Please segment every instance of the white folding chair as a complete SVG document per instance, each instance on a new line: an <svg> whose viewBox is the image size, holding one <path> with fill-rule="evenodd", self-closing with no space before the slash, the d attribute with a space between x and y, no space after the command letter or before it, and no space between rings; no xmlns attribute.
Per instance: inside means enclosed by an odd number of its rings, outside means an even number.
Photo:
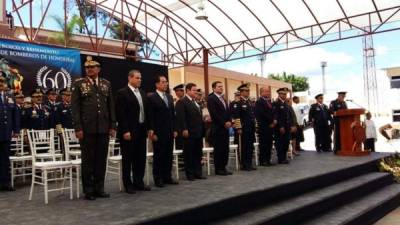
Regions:
<svg viewBox="0 0 400 225"><path fill-rule="evenodd" d="M72 176L72 163L68 161L57 161L57 156L55 152L54 145L54 129L49 130L28 130L28 138L32 155L32 182L30 191L29 200L32 200L34 189L35 184L42 185L44 188L45 204L48 204L48 193L53 191L57 191L70 190L70 199L73 199ZM56 182L56 186L53 190L49 188L49 181L62 181L63 185L59 189ZM65 179L69 179L69 186L65 187ZM49 178L50 173L54 175L54 177ZM47 154L45 158L40 154ZM38 171L42 175L36 175ZM40 158L40 162L36 161ZM42 153L38 153L39 150ZM67 178L67 174L70 176Z"/></svg>
<svg viewBox="0 0 400 225"><path fill-rule="evenodd" d="M66 161L70 161L72 164L74 170L75 168L75 172L73 175L74 180L75 178L76 186L76 194L78 199L80 196L80 180L81 172L80 174L81 168L81 153L79 141L76 137L74 129L62 129L61 131L62 137L62 141L64 148Z"/></svg>
<svg viewBox="0 0 400 225"><path fill-rule="evenodd" d="M152 141L148 139L146 139L146 166L145 170L146 178L146 185L149 185L150 183L150 162L152 162L154 154L153 152L153 148Z"/></svg>
<svg viewBox="0 0 400 225"><path fill-rule="evenodd" d="M81 157L81 147L79 141L76 137L75 130L73 129L61 129L62 135L62 139L64 147L65 153L65 157L66 161L74 160L82 158Z"/></svg>
<svg viewBox="0 0 400 225"><path fill-rule="evenodd" d="M118 175L118 180L119 190L122 191L122 157L121 152L119 146L119 142L114 138L110 138L109 145L109 152L108 156L106 169L105 180L106 180L108 174Z"/></svg>
<svg viewBox="0 0 400 225"><path fill-rule="evenodd" d="M10 157L10 162L11 182L11 186L14 187L14 182L16 177L21 177L23 178L23 182L25 182L26 175L27 176L31 176L32 174L32 157L29 153L24 151L24 133L22 130L20 136L11 139L11 150L12 154Z"/></svg>
<svg viewBox="0 0 400 225"><path fill-rule="evenodd" d="M235 167L238 172L239 169L239 151L238 153L239 149L238 144L230 144L229 147L229 159L234 159L235 161Z"/></svg>
<svg viewBox="0 0 400 225"><path fill-rule="evenodd" d="M203 146L202 150L203 154L203 158L205 159L205 163L207 167L207 174L210 175L211 173L211 154L214 150L214 148L213 147L209 147L209 145L207 148L205 138L203 138Z"/></svg>
<svg viewBox="0 0 400 225"><path fill-rule="evenodd" d="M287 153L287 158L291 160L294 158L293 150L292 145L291 141L292 142L291 140L289 143L289 145Z"/></svg>
<svg viewBox="0 0 400 225"><path fill-rule="evenodd" d="M258 136L257 134L255 135L256 139L255 137L254 149L253 153L254 157L256 167L257 166L259 166L259 143Z"/></svg>
<svg viewBox="0 0 400 225"><path fill-rule="evenodd" d="M175 176L178 181L179 179L179 156L183 154L183 150L181 149L176 149L176 139L174 139L173 150L173 165L175 168Z"/></svg>

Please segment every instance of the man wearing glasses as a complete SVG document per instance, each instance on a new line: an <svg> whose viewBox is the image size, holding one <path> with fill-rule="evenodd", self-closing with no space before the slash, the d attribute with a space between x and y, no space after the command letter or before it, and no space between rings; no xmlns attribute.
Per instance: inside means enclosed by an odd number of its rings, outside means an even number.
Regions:
<svg viewBox="0 0 400 225"><path fill-rule="evenodd" d="M247 171L256 170L256 169L252 164L252 157L254 148L255 134L255 121L254 106L251 102L249 98L250 92L250 83L246 83L241 85L236 89L240 92L240 99L232 111L232 116L234 120L234 125L240 137L241 151L241 170Z"/></svg>
<svg viewBox="0 0 400 225"><path fill-rule="evenodd" d="M114 102L110 82L104 79L99 77L100 67L99 63L88 56L87 60L85 64L86 77L76 80L73 85L72 96L72 113L76 135L80 142L82 153L82 178L83 190L86 200L94 200L97 198L108 198L109 194L104 192L104 179L105 175L109 141L110 136L115 137L116 118L114 108Z"/></svg>

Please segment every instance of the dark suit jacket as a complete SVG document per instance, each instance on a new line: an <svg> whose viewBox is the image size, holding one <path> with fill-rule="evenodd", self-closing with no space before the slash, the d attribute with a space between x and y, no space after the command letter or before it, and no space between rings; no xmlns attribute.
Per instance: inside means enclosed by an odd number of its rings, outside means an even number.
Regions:
<svg viewBox="0 0 400 225"><path fill-rule="evenodd" d="M225 123L231 121L231 117L230 110L228 105L225 100L226 109L218 97L213 93L208 96L207 101L207 107L211 117L212 121L212 126L211 128L217 132L226 132Z"/></svg>
<svg viewBox="0 0 400 225"><path fill-rule="evenodd" d="M149 106L149 129L154 131L155 135L159 138L169 138L173 137L173 133L175 130L175 109L172 96L170 94L166 93L167 98L169 107L167 107L164 101L157 92L152 93L148 98Z"/></svg>
<svg viewBox="0 0 400 225"><path fill-rule="evenodd" d="M181 132L187 129L189 133L189 137L194 138L200 138L204 136L204 126L202 116L202 112L200 108L196 106L194 102L193 102L186 96L176 103L176 110L177 122L178 130Z"/></svg>
<svg viewBox="0 0 400 225"><path fill-rule="evenodd" d="M258 130L259 132L270 131L271 129L269 126L273 123L274 117L274 112L273 107L271 102L268 103L266 99L262 97L261 97L256 101L255 106L255 114L258 125Z"/></svg>
<svg viewBox="0 0 400 225"><path fill-rule="evenodd" d="M139 132L139 124L140 106L138 100L135 95L130 88L127 86L117 91L116 99L116 114L118 125L118 132L117 134L119 138L122 138L123 134L127 132L131 132L134 138L135 137L135 133ZM147 100L146 95L141 89L140 92L142 99L145 114L144 117L144 122L147 128L148 112L148 104Z"/></svg>

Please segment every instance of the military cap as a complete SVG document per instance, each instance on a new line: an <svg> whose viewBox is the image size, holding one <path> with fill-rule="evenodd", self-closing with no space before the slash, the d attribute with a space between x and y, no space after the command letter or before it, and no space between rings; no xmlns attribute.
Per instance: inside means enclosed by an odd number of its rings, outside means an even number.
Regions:
<svg viewBox="0 0 400 225"><path fill-rule="evenodd" d="M22 92L16 92L15 94L14 92L15 98L24 98L24 96Z"/></svg>
<svg viewBox="0 0 400 225"><path fill-rule="evenodd" d="M277 93L281 93L285 94L290 90L286 87L282 88L279 88L277 91Z"/></svg>
<svg viewBox="0 0 400 225"><path fill-rule="evenodd" d="M100 67L100 63L94 60L93 60L92 56L87 56L86 58L86 62L84 64L85 67L89 67L94 66Z"/></svg>
<svg viewBox="0 0 400 225"><path fill-rule="evenodd" d="M250 83L245 83L241 85L236 89L239 91L246 91L250 90Z"/></svg>
<svg viewBox="0 0 400 225"><path fill-rule="evenodd" d="M71 90L68 86L67 88L61 90L60 93L62 95L71 95Z"/></svg>
<svg viewBox="0 0 400 225"><path fill-rule="evenodd" d="M42 90L38 88L36 89L35 89L31 92L31 96L33 97L36 96L40 96L38 95L42 96L43 94Z"/></svg>
<svg viewBox="0 0 400 225"><path fill-rule="evenodd" d="M51 88L46 91L46 95L57 95L57 93L56 89L52 88Z"/></svg>
<svg viewBox="0 0 400 225"><path fill-rule="evenodd" d="M199 94L203 94L202 89L198 88L200 89L197 89L197 93Z"/></svg>
<svg viewBox="0 0 400 225"><path fill-rule="evenodd" d="M183 91L184 89L184 84L180 84L176 86L173 88L174 91L181 90Z"/></svg>
<svg viewBox="0 0 400 225"><path fill-rule="evenodd" d="M322 96L324 95L322 94L317 94L315 97L315 99L317 99Z"/></svg>
<svg viewBox="0 0 400 225"><path fill-rule="evenodd" d="M348 92L345 91L340 91L336 93L340 95L342 95L340 94L344 95Z"/></svg>

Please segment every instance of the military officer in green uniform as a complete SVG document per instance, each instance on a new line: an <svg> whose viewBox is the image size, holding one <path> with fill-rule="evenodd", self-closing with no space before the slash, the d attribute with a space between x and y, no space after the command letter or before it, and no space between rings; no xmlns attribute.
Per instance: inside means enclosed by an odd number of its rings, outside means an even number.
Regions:
<svg viewBox="0 0 400 225"><path fill-rule="evenodd" d="M336 111L340 110L341 109L347 109L347 105L345 101L346 94L347 92L342 91L337 93L338 95L337 99L332 101L331 102L329 108L333 116L334 122L334 152L336 153L341 149L340 144L340 123L339 118L334 115Z"/></svg>
<svg viewBox="0 0 400 225"><path fill-rule="evenodd" d="M99 63L88 56L87 60L84 65L86 73L86 77L76 80L73 85L71 105L72 103L72 115L77 138L80 140L82 152L82 178L83 190L86 200L94 200L97 198L108 198L109 194L104 192L104 179L105 175L109 141L110 136L115 136L116 120L112 91L110 82L104 79L99 77L100 67Z"/></svg>

